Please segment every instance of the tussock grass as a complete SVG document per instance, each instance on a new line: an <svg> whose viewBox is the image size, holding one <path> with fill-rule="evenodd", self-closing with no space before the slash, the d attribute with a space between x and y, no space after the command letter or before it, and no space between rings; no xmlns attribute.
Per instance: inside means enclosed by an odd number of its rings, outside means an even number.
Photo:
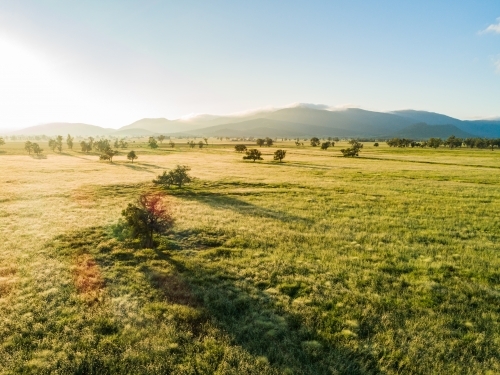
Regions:
<svg viewBox="0 0 500 375"><path fill-rule="evenodd" d="M229 146L215 145L201 151L179 147L170 151L137 149L139 156L133 168L118 156L115 163L96 162L96 156L72 152L59 155L48 152L45 160L32 159L12 146L0 157L5 177L0 183L0 373L78 373L363 374L457 374L500 373L500 266L498 257L500 192L500 153L482 150L398 150L366 146L358 159L335 158L340 146L324 151L277 145L288 150L284 162L245 163ZM178 164L190 165L197 180L188 188L168 190L177 226L155 249L139 249L136 243L122 238L118 222L121 210L142 192L154 189L150 181L159 173Z"/></svg>

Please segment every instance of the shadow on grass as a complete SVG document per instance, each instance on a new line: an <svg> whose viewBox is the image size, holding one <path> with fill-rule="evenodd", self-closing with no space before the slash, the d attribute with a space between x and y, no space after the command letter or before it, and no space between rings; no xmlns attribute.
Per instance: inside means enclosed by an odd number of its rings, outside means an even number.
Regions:
<svg viewBox="0 0 500 375"><path fill-rule="evenodd" d="M92 156L97 156L97 161L99 155L83 153L79 152L80 153L74 153L63 152L59 153L61 155L78 158L86 161L92 160L87 157L83 157L79 155Z"/></svg>
<svg viewBox="0 0 500 375"><path fill-rule="evenodd" d="M114 165L121 166L137 171L144 171L150 173L155 173L155 172L150 170L150 168L143 166L133 163L135 164L129 163L131 164L122 164L114 163Z"/></svg>
<svg viewBox="0 0 500 375"><path fill-rule="evenodd" d="M337 166L333 167L332 166L316 165L312 164L288 162L285 161L281 163L273 163L276 165L286 167L305 168L310 169L325 170L329 170L337 169L341 168Z"/></svg>
<svg viewBox="0 0 500 375"><path fill-rule="evenodd" d="M299 374L331 374L334 368L337 374L368 374L356 360L354 353L343 347L335 347L321 340L321 338L303 324L302 317L287 312L275 302L271 294L252 285L244 289L237 285L238 276L225 273L219 269L205 267L199 262L190 263L166 256L164 260L175 267L176 272L158 283L158 278L151 279L152 285L161 290L169 302L184 304L205 310L206 318L229 335L235 345L241 346L254 357L267 357L271 366L281 371L287 369L288 373ZM145 272L151 274L151 270L144 268Z"/></svg>
<svg viewBox="0 0 500 375"><path fill-rule="evenodd" d="M68 257L90 253L104 273L105 282L109 288L111 284L122 284L116 291L135 294L152 295L143 284L134 284L137 276L118 278L111 276L121 269L132 275L141 274L151 288L159 292L158 297L181 314L169 316L158 315L151 324L162 324L163 319L176 319L179 330L184 330L194 346L206 339L215 340L222 334L230 340L220 343L219 351L224 351L227 346L241 348L252 357L256 364L268 363L268 370L262 373L311 374L379 374L376 359L365 355L361 357L343 343L327 342L308 326L301 315L287 311L286 304L278 298L276 289L263 289L271 285L262 286L240 276L237 271L222 267L223 263L212 263L207 261L240 256L238 252L232 252L228 249L214 248L196 257L188 256L183 252L151 250L140 250L135 242L110 241L109 230L97 227L56 237L53 245L59 256ZM118 340L111 362L107 364L99 362L104 353L84 353L88 357L87 363L98 363L101 373L108 373L108 366L119 368L118 364L127 350L127 345ZM225 362L226 369L231 374L250 363ZM188 361L200 361L200 357L193 357L193 352L178 351L169 355L184 357ZM207 357L211 367L215 368L227 359L219 357ZM142 368L155 359L144 352L140 364ZM119 322L115 324L113 334L120 336L122 328ZM244 373L258 373L247 369ZM107 335L99 330L96 335ZM201 369L206 364L200 363Z"/></svg>
<svg viewBox="0 0 500 375"><path fill-rule="evenodd" d="M277 220L287 223L298 222L303 222L310 223L311 220L301 217L283 212L261 207L251 203L244 201L233 196L229 193L227 194L204 191L175 189L177 190L171 190L171 194L181 199L196 201L214 208L221 209L231 210L243 215L249 215L262 218Z"/></svg>
<svg viewBox="0 0 500 375"><path fill-rule="evenodd" d="M208 258L239 256L227 249L215 248L207 251L199 257L184 257L183 253L155 251L154 262L132 254L137 250L129 247L129 253L107 249L96 256L97 261L104 266L113 266L121 263L142 273L152 287L160 292L164 299L170 304L185 306L196 311L183 319L182 327L191 331L194 341L214 334L210 327L215 327L230 337L230 345L241 347L255 359L268 362L273 371L280 373L301 374L368 374L377 373L375 359L364 359L371 363L370 370L365 369L354 352L342 345L334 345L323 340L312 330L306 326L301 316L287 312L270 290L263 290L262 286L246 282L242 284L241 277L218 266L212 267L206 265ZM127 247L126 243L118 243L118 247L123 246Z"/></svg>

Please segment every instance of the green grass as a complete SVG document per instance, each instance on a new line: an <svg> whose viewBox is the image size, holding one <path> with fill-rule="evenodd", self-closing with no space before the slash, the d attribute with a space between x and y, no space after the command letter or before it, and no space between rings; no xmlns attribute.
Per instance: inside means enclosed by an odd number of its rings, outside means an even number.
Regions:
<svg viewBox="0 0 500 375"><path fill-rule="evenodd" d="M246 162L226 144L191 150L181 144L172 151L137 149L139 159L132 165L119 155L114 163L98 162L96 156L67 151L63 156L49 152L46 159L34 159L22 154L22 144L7 143L8 149L0 158L5 176L0 185L0 373L72 373L282 374L494 374L500 372L500 268L498 250L500 235L500 153L483 150L410 149L404 150L366 146L357 159L339 158L341 145L327 151L281 144L289 150L283 163L271 162L272 149L263 148L264 162ZM166 191L177 224L155 250L139 248L136 242L120 238L119 212L141 192L154 189L151 180L164 169L189 164L197 180L187 188Z"/></svg>

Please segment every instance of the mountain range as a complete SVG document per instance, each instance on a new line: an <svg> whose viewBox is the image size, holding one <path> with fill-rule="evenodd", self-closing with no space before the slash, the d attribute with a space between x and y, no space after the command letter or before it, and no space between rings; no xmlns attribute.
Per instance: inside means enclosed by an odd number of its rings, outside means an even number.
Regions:
<svg viewBox="0 0 500 375"><path fill-rule="evenodd" d="M171 120L163 118L145 118L117 129L105 128L89 124L61 123L52 123L30 127L9 133L15 135L42 135L53 136L68 133L79 136L152 136L161 134L180 137L193 136L256 137L285 137L290 138L315 136L378 138L402 137L416 139L426 139L430 137L446 137L453 135L460 137L480 137L495 138L500 137L500 119L466 121L433 112L410 110L387 112L377 112L354 108L335 110L312 108L305 105L278 109L257 111L240 115L227 116L201 115L183 119Z"/></svg>

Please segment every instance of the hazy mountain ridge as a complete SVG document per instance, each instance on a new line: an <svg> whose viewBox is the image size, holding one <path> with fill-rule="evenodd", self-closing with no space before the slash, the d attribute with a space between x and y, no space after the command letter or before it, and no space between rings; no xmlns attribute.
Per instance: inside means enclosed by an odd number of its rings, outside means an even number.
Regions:
<svg viewBox="0 0 500 375"><path fill-rule="evenodd" d="M452 135L461 138L467 138L475 136L460 129L454 125L429 125L425 123L418 123L409 126L391 134L395 137L411 139L426 139L434 137L435 138L447 138Z"/></svg>
<svg viewBox="0 0 500 375"><path fill-rule="evenodd" d="M34 126L7 133L7 134L18 135L42 135L51 136L64 135L70 133L75 135L88 136L101 136L108 135L116 131L116 129L108 128L104 128L99 126L81 123L74 123L57 122Z"/></svg>
<svg viewBox="0 0 500 375"><path fill-rule="evenodd" d="M329 110L312 108L307 106L295 106L282 109L255 111L248 114L229 116L201 115L188 118L173 120L162 118L145 118L117 129L105 128L93 125L76 123L54 123L35 126L8 133L15 135L43 135L51 136L68 134L86 136L148 136L160 134L183 136L278 137L290 137L323 136L389 138L395 136L404 136L422 140L440 133L439 137L455 136L460 137L470 136L495 138L500 137L500 120L461 120L438 113L412 110L405 110L389 112L378 112L352 108L341 110Z"/></svg>

